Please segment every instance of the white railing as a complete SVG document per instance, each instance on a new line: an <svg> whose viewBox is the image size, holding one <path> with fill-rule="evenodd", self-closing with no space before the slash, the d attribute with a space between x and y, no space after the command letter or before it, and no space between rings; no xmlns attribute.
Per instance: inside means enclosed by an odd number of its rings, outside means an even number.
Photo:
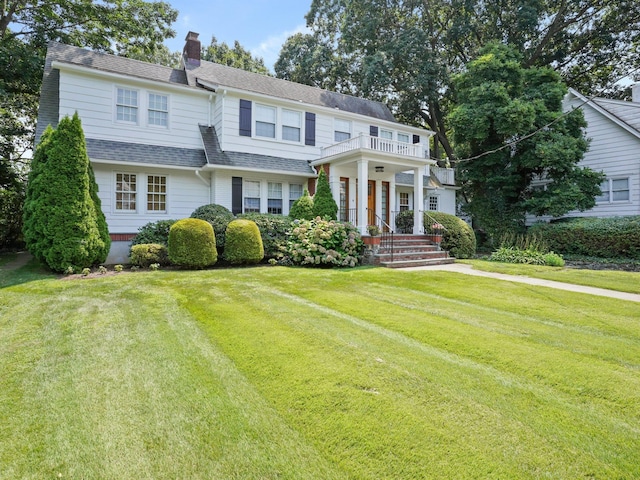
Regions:
<svg viewBox="0 0 640 480"><path fill-rule="evenodd" d="M446 185L455 185L455 174L454 176L455 170L452 168L444 168L435 166L431 166L430 171L431 175L436 177L441 184Z"/></svg>
<svg viewBox="0 0 640 480"><path fill-rule="evenodd" d="M424 158L425 150L423 144L412 144L361 134L360 135L321 149L321 158L324 158L350 151L360 149L365 149L397 155Z"/></svg>

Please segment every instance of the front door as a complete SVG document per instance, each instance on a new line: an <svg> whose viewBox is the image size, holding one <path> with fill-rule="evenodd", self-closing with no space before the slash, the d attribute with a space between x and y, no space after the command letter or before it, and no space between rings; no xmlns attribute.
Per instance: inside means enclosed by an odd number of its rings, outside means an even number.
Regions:
<svg viewBox="0 0 640 480"><path fill-rule="evenodd" d="M376 201L376 182L373 180L368 180L368 220L367 225L375 225L376 223L375 209Z"/></svg>

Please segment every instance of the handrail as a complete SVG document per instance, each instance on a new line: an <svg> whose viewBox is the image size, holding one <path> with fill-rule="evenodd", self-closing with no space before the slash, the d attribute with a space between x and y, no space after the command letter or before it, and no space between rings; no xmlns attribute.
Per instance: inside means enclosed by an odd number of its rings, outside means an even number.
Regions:
<svg viewBox="0 0 640 480"><path fill-rule="evenodd" d="M435 219L425 211L420 211L418 212L429 218L430 222L429 223L433 222L433 224L436 224L440 226L442 230L447 231L449 230L445 227L445 226ZM428 233L426 231L426 225L423 225L424 233Z"/></svg>
<svg viewBox="0 0 640 480"><path fill-rule="evenodd" d="M381 231L381 237L380 248L388 250L390 257L390 261L393 262L394 242L394 231L389 224L382 219L374 210L368 208L366 209L367 215L367 221L371 218L375 219L375 225L379 227Z"/></svg>

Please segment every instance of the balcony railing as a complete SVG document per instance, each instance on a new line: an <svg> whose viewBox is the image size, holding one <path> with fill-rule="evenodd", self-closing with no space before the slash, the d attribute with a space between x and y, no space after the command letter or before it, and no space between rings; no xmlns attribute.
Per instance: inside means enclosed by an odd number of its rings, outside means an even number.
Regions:
<svg viewBox="0 0 640 480"><path fill-rule="evenodd" d="M425 147L421 144L412 144L361 134L360 135L321 149L321 158L329 157L354 150L364 149L396 155L421 158L425 158Z"/></svg>
<svg viewBox="0 0 640 480"><path fill-rule="evenodd" d="M452 168L445 168L434 166L430 166L430 172L432 176L436 177L441 184L446 185L455 185L455 174L454 176L455 170Z"/></svg>

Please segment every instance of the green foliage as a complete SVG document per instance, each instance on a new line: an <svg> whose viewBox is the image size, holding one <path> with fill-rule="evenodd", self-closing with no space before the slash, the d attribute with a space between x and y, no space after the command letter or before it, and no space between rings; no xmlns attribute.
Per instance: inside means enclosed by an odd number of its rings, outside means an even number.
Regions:
<svg viewBox="0 0 640 480"><path fill-rule="evenodd" d="M627 217L599 218L584 218L574 219L553 223L539 223L532 226L530 231L541 237L553 250L561 253L606 258L623 258L640 259L640 216L629 216Z"/></svg>
<svg viewBox="0 0 640 480"><path fill-rule="evenodd" d="M20 248L23 244L22 225L22 216L15 213L23 211L24 200L25 194L23 185L17 185L13 188L7 189L0 188L0 251L5 249Z"/></svg>
<svg viewBox="0 0 640 480"><path fill-rule="evenodd" d="M536 249L531 247L524 249L513 247L502 246L491 255L488 260L492 261L519 264L541 265L554 266L559 267L564 266L564 261L561 256L553 252L543 253Z"/></svg>
<svg viewBox="0 0 640 480"><path fill-rule="evenodd" d="M237 218L247 219L255 222L259 229L263 244L264 250L264 256L269 259L277 257L286 243L287 237L287 233L290 229L291 223L291 218L280 215L253 213L239 214Z"/></svg>
<svg viewBox="0 0 640 480"><path fill-rule="evenodd" d="M153 243L149 244L136 244L131 247L130 258L130 264L145 268L150 266L152 264L168 265L171 263L169 259L167 246L160 244L156 244Z"/></svg>
<svg viewBox="0 0 640 480"><path fill-rule="evenodd" d="M198 218L209 222L213 227L216 237L216 244L218 248L224 248L225 244L225 234L227 226L234 218L234 215L224 206L216 204L209 204L198 207L191 215L191 218Z"/></svg>
<svg viewBox="0 0 640 480"><path fill-rule="evenodd" d="M432 224L432 220L427 216L429 216L439 224L444 225L443 239L440 245L443 249L449 251L454 257L459 259L472 258L476 252L476 239L473 230L468 224L458 217L446 213L430 211L424 213L424 225L428 227Z"/></svg>
<svg viewBox="0 0 640 480"><path fill-rule="evenodd" d="M336 220L337 216L338 206L333 198L327 176L323 168L322 168L318 176L316 192L313 199L313 213L315 217L325 218L331 220Z"/></svg>
<svg viewBox="0 0 640 480"><path fill-rule="evenodd" d="M314 200L309 194L308 190L305 188L302 196L295 201L291 207L289 214L289 217L294 220L311 220L315 218L314 211Z"/></svg>
<svg viewBox="0 0 640 480"><path fill-rule="evenodd" d="M317 218L311 221L303 220L294 222L284 251L285 259L296 265L311 266L331 266L354 267L360 262L364 245L359 232L353 225L332 220Z"/></svg>
<svg viewBox="0 0 640 480"><path fill-rule="evenodd" d="M139 228L138 232L131 242L132 245L145 244L159 244L167 246L168 244L169 232L170 228L177 220L158 220L160 221L150 222Z"/></svg>
<svg viewBox="0 0 640 480"><path fill-rule="evenodd" d="M224 253L224 259L232 264L255 264L260 262L264 257L264 251L263 244L259 228L254 221L246 219L236 219L228 224L226 234L227 238Z"/></svg>
<svg viewBox="0 0 640 480"><path fill-rule="evenodd" d="M219 43L213 35L210 45L202 48L201 59L248 71L265 75L270 75L268 69L265 65L263 59L259 57L255 57L236 40L232 49L225 42Z"/></svg>
<svg viewBox="0 0 640 480"><path fill-rule="evenodd" d="M215 264L218 258L214 231L212 226L204 220L192 218L179 220L172 225L169 232L168 249L169 258L171 262L177 265L189 268L203 268Z"/></svg>
<svg viewBox="0 0 640 480"><path fill-rule="evenodd" d="M549 68L522 67L522 56L514 49L504 45L492 44L481 51L480 56L468 64L465 72L455 77L456 104L449 116L459 156L471 159L458 164L459 178L463 185L463 193L468 202L466 209L473 217L475 225L489 233L495 239L504 233L524 230L526 214L560 216L571 210L584 210L594 207L603 175L589 169L577 166L589 146L582 129L586 125L581 109L564 116L562 110L562 100L567 90L559 75ZM534 181L544 178L545 188L535 188ZM515 139L522 139L517 144L504 148ZM534 137L525 137L540 129Z"/></svg>
<svg viewBox="0 0 640 480"><path fill-rule="evenodd" d="M414 214L413 210L405 210L398 213L395 220L395 225L397 233L403 233L408 234L413 233L414 219Z"/></svg>
<svg viewBox="0 0 640 480"><path fill-rule="evenodd" d="M63 272L70 266L80 268L104 262L108 251L106 224L103 213L93 201L97 188L87 154L85 142L80 120L77 113L72 118L66 117L61 120L57 129L48 129L36 151L27 189L24 212L24 235L27 248L37 259L46 264L54 271Z"/></svg>

